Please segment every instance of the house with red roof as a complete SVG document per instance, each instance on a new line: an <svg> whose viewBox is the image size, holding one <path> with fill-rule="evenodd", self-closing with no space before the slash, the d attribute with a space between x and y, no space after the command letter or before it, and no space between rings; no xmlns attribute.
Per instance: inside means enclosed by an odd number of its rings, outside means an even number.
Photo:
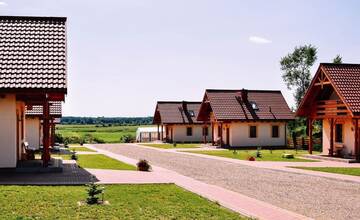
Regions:
<svg viewBox="0 0 360 220"><path fill-rule="evenodd" d="M34 17L12 16L0 16L0 168L15 168L19 162L29 159L26 143L28 138L26 130L26 111L31 109L35 106L42 106L41 114L42 126L42 164L45 168L51 163L50 158L50 130L52 118L50 114L50 109L54 102L63 102L67 93L67 66L66 43L66 18L62 17Z"/></svg>
<svg viewBox="0 0 360 220"><path fill-rule="evenodd" d="M212 137L211 141L213 145L218 145L224 147L261 147L274 146L278 147L287 145L287 123L294 119L294 115L288 106L283 96L280 91L258 90L248 90L244 89L238 90L226 90L206 89L199 111L197 120L205 123L210 124Z"/></svg>
<svg viewBox="0 0 360 220"><path fill-rule="evenodd" d="M312 153L312 136L313 124L316 119L322 121L322 134L323 154L343 157L360 159L360 129L359 125L360 113L360 64L343 64L321 63L318 68L316 73L297 111L296 115L302 117L306 117L308 121L308 132L310 139L309 148L309 152Z"/></svg>
<svg viewBox="0 0 360 220"><path fill-rule="evenodd" d="M174 143L172 142L185 143L206 142L211 139L211 135L209 132L209 126L203 122L198 120L197 119L201 102L177 101L159 101L157 103L154 115L153 124L157 125L158 139L167 142Z"/></svg>

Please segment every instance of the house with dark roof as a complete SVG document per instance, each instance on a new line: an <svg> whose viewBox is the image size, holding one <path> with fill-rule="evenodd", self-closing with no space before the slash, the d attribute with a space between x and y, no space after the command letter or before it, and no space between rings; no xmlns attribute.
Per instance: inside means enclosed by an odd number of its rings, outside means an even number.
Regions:
<svg viewBox="0 0 360 220"><path fill-rule="evenodd" d="M11 16L0 16L0 152L0 168L15 168L18 163L29 158L25 143L27 138L26 129L26 108L31 109L31 106L42 106L43 136L43 147L42 158L43 166L48 166L50 161L50 153L49 149L50 141L50 125L51 121L50 110L51 102L63 102L67 93L67 67L66 44L66 18L62 17L33 17Z"/></svg>
<svg viewBox="0 0 360 220"><path fill-rule="evenodd" d="M312 134L313 124L315 120L322 120L322 134L323 154L333 156L337 156L353 158L360 160L360 129L359 125L360 113L360 64L343 64L321 63L318 68L316 73L297 111L297 116L306 117L308 121L308 132L310 139L309 148L309 152L312 153Z"/></svg>
<svg viewBox="0 0 360 220"><path fill-rule="evenodd" d="M26 141L31 149L36 150L40 149L40 146L42 146L43 140L42 133L43 125L42 120L43 122L43 106L39 105L27 105L25 111L25 127ZM62 103L58 101L50 101L49 104L50 129L50 146L54 147L55 141L55 125L60 122L62 115Z"/></svg>
<svg viewBox="0 0 360 220"><path fill-rule="evenodd" d="M211 139L211 135L209 131L208 125L201 121L197 120L197 118L201 102L177 101L159 101L157 103L154 115L153 124L156 124L158 129L158 140L160 140L172 143L173 142L179 142L183 143L190 142L206 142Z"/></svg>
<svg viewBox="0 0 360 220"><path fill-rule="evenodd" d="M294 119L294 115L288 106L283 96L280 91L256 90L248 90L244 89L238 90L221 90L209 89L205 91L204 97L199 110L197 120L211 125L211 131L212 137L211 141L213 145L218 145L224 147L255 147L278 146L286 146L287 142L287 136L286 131L288 122Z"/></svg>

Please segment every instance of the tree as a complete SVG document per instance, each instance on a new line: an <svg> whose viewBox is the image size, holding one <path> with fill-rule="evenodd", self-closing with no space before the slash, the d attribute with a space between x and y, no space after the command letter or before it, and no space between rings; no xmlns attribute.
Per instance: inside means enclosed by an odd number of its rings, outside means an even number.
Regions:
<svg viewBox="0 0 360 220"><path fill-rule="evenodd" d="M333 63L336 64L342 64L343 62L342 63L342 58L339 54L333 59Z"/></svg>
<svg viewBox="0 0 360 220"><path fill-rule="evenodd" d="M305 46L295 47L293 52L281 58L280 62L283 73L282 77L286 84L289 89L295 89L294 96L296 102L296 106L298 107L306 91L310 84L311 80L310 68L314 64L317 59L317 48L310 44Z"/></svg>

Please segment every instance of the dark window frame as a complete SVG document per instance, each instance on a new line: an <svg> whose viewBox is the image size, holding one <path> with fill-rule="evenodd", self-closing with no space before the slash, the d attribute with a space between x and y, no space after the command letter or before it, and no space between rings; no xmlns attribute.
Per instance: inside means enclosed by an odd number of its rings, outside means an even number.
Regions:
<svg viewBox="0 0 360 220"><path fill-rule="evenodd" d="M343 124L336 124L335 127L335 142L338 143L343 143L343 141L344 137L343 139L344 133Z"/></svg>
<svg viewBox="0 0 360 220"><path fill-rule="evenodd" d="M193 128L191 127L187 127L186 130L186 135L189 136L193 136Z"/></svg>
<svg viewBox="0 0 360 220"><path fill-rule="evenodd" d="M280 136L280 126L278 125L272 125L272 138L279 138ZM273 129L276 128L276 130ZM275 131L277 132L274 132Z"/></svg>
<svg viewBox="0 0 360 220"><path fill-rule="evenodd" d="M203 134L204 136L208 136L209 134L209 127L203 127Z"/></svg>
<svg viewBox="0 0 360 220"><path fill-rule="evenodd" d="M257 138L258 135L257 132L258 134L257 130L257 126L255 125L250 125L249 128L249 138Z"/></svg>

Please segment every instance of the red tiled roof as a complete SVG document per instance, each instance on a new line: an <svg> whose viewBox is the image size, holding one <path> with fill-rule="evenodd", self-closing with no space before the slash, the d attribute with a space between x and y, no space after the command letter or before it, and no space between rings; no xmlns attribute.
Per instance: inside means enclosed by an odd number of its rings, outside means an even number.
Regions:
<svg viewBox="0 0 360 220"><path fill-rule="evenodd" d="M343 99L345 103L349 106L350 110L355 113L360 113L360 64L342 64L320 63L320 67L325 73L336 89L339 94Z"/></svg>
<svg viewBox="0 0 360 220"><path fill-rule="evenodd" d="M62 103L57 101L51 101L49 102L50 116L57 117L61 117L62 113ZM42 116L43 114L43 106L39 105L34 105L32 106L27 106L26 108L25 115L28 116Z"/></svg>
<svg viewBox="0 0 360 220"><path fill-rule="evenodd" d="M0 16L0 89L23 89L27 88L44 89L56 89L66 92L67 85L66 80L66 18L52 17L28 17L6 16Z"/></svg>
<svg viewBox="0 0 360 220"><path fill-rule="evenodd" d="M201 123L201 122L196 120L201 103L201 102L173 101L158 101L157 104L155 112L153 124L159 124L161 123L166 124L190 124ZM194 111L194 116L191 116L190 111Z"/></svg>
<svg viewBox="0 0 360 220"><path fill-rule="evenodd" d="M209 112L205 110L208 104L214 115L217 120L290 120L294 119L294 115L288 106L280 91L251 90L206 90L204 99L200 111L201 116L197 119L203 119L208 117ZM254 110L252 107L253 102L257 105L258 109ZM246 96L247 93L247 98L244 99ZM243 93L245 96L242 96Z"/></svg>

